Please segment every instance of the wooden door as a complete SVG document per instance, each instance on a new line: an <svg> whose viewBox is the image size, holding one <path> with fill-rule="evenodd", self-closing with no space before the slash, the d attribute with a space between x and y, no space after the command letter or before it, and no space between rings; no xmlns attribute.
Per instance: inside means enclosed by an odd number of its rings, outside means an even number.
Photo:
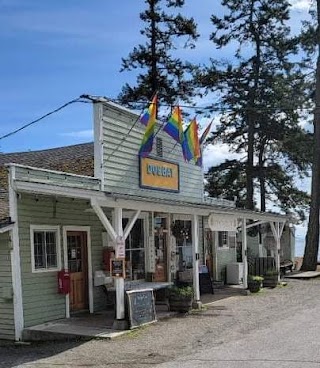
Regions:
<svg viewBox="0 0 320 368"><path fill-rule="evenodd" d="M161 217L155 217L155 229L154 233L155 239L154 237L155 243L155 270L154 281L163 282L167 281L167 249L168 237L167 222L167 218Z"/></svg>
<svg viewBox="0 0 320 368"><path fill-rule="evenodd" d="M88 274L87 251L87 233L78 231L68 231L67 234L67 243L68 263L68 267L70 274L70 311L77 311L84 310L88 309Z"/></svg>

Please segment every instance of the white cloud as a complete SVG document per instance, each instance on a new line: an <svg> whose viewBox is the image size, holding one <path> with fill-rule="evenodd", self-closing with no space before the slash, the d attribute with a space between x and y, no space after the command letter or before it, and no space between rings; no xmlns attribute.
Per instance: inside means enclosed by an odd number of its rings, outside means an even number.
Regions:
<svg viewBox="0 0 320 368"><path fill-rule="evenodd" d="M301 10L309 10L310 7L312 3L312 0L291 0L292 9Z"/></svg>
<svg viewBox="0 0 320 368"><path fill-rule="evenodd" d="M92 129L90 130L75 131L73 132L63 133L60 135L64 136L76 138L80 138L93 139L93 131Z"/></svg>
<svg viewBox="0 0 320 368"><path fill-rule="evenodd" d="M219 164L223 162L227 159L240 159L241 155L234 153L230 153L229 150L229 146L225 144L215 144L211 145L208 145L205 149L203 154L204 158L204 171L206 172L208 168Z"/></svg>

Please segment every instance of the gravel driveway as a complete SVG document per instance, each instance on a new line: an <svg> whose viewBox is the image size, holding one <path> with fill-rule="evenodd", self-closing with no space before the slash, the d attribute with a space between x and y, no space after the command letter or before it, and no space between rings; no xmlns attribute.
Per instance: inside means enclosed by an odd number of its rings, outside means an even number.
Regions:
<svg viewBox="0 0 320 368"><path fill-rule="evenodd" d="M319 305L320 285L320 278L306 281L298 280L289 280L287 286L274 289L265 289L260 293L247 296L237 296L219 301L206 307L202 312L161 321L153 325L132 332L128 335L110 341L100 340L70 342L42 343L27 345L14 345L0 342L0 367L109 367L150 367L159 364L173 361L187 355L222 345L239 342L245 337L257 331L266 329L275 324L279 326L284 320L293 319L303 311L314 308L315 305Z"/></svg>

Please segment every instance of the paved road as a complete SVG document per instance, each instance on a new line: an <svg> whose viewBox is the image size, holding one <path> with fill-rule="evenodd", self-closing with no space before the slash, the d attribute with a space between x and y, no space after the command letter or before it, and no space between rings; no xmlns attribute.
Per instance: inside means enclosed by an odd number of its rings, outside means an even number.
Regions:
<svg viewBox="0 0 320 368"><path fill-rule="evenodd" d="M263 368L270 367L275 368L320 367L320 280L291 281L288 286L265 291L257 295L239 296L217 302L202 313L166 320L121 338L110 341L105 341L44 343L21 346L16 346L0 343L0 367L38 368L51 367L111 367L116 368L143 367L172 368L177 367L190 368L206 367L217 368Z"/></svg>

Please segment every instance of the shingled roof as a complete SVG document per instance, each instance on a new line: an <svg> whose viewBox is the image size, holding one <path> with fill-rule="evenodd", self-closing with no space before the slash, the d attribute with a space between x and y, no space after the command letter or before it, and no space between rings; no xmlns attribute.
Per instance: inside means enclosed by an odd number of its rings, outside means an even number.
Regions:
<svg viewBox="0 0 320 368"><path fill-rule="evenodd" d="M20 152L16 153L0 154L0 220L9 217L8 204L8 176L5 164L13 163L36 167L38 168L54 170L88 176L94 176L94 152L93 143L86 143L76 145L37 151Z"/></svg>

